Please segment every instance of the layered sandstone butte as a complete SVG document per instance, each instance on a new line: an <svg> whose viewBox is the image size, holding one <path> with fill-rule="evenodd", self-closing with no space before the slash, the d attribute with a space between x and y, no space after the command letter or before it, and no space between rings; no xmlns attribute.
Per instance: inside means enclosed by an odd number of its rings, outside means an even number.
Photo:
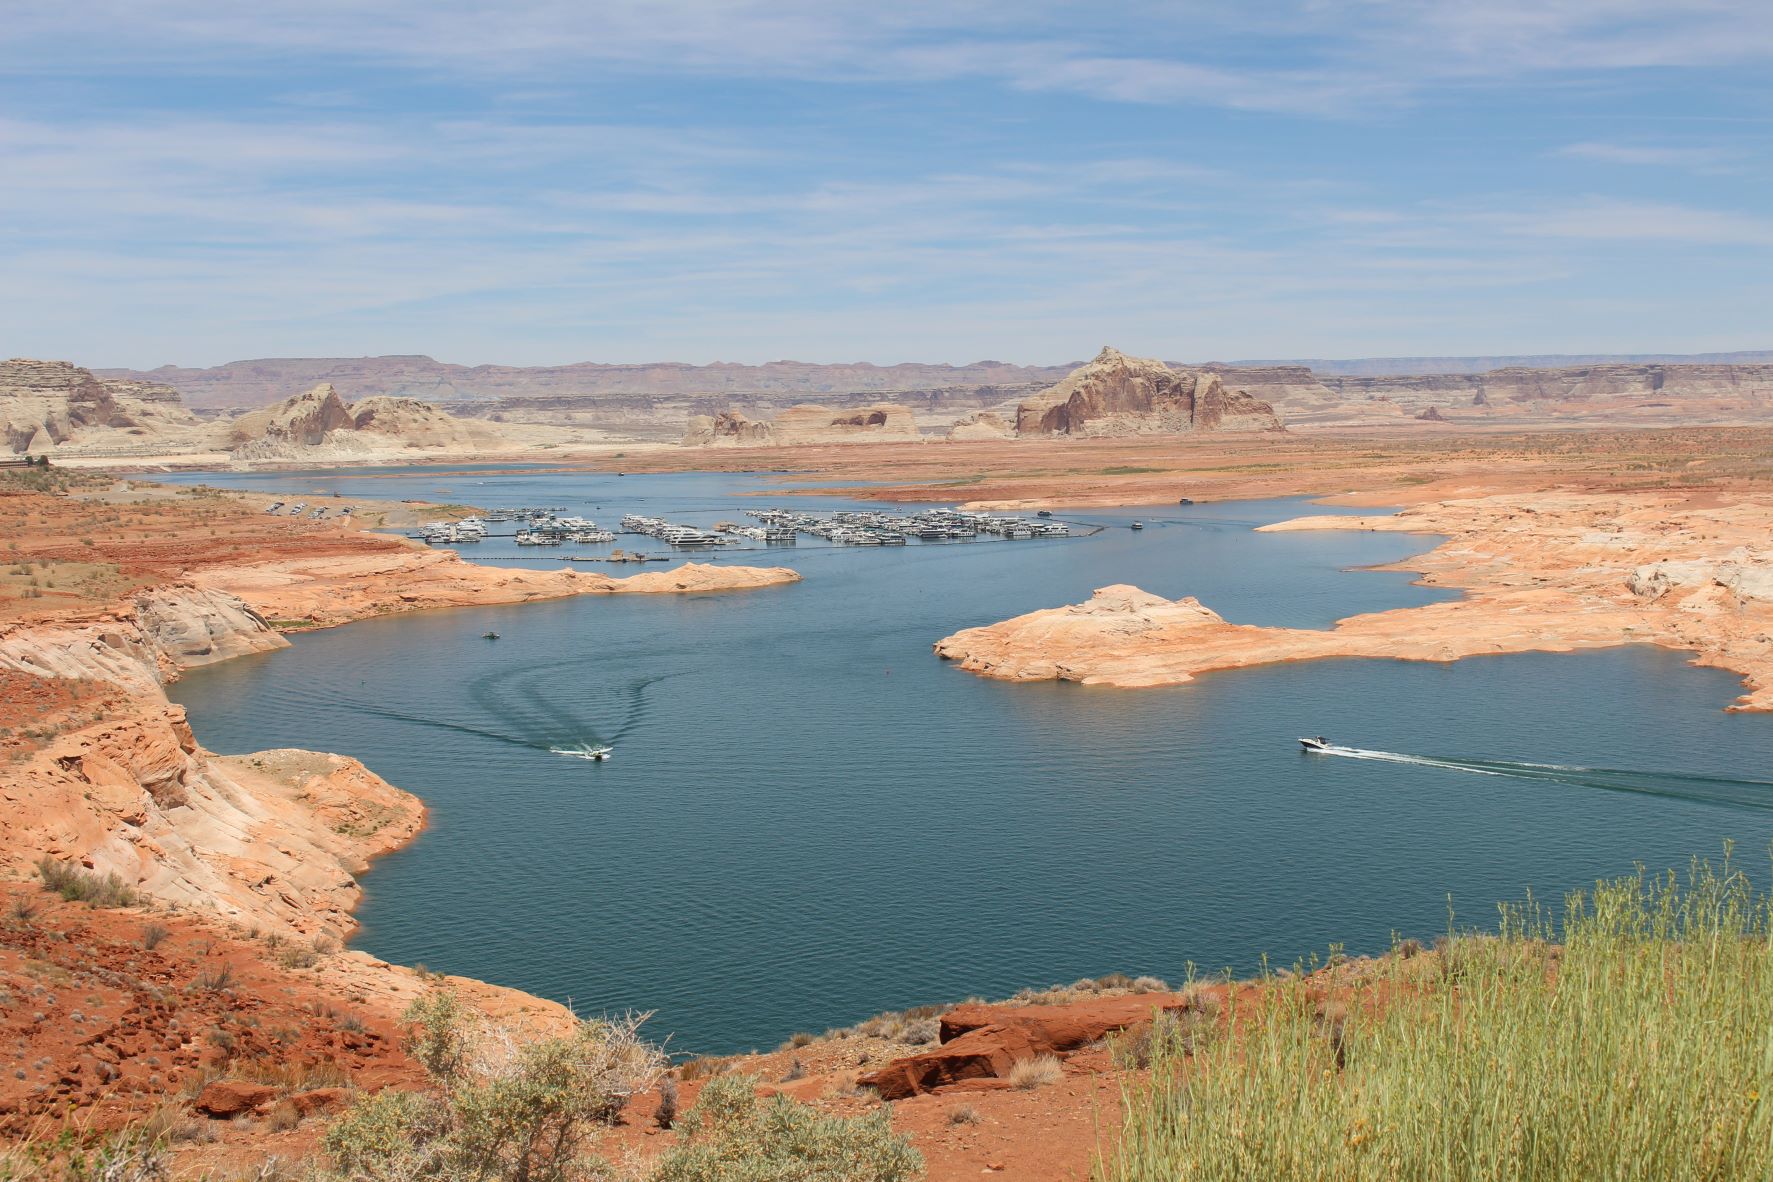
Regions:
<svg viewBox="0 0 1773 1182"><path fill-rule="evenodd" d="M736 410L727 410L714 415L697 415L690 418L683 442L685 446L765 446L774 441L773 426L768 420L755 420Z"/></svg>
<svg viewBox="0 0 1773 1182"><path fill-rule="evenodd" d="M303 460L375 456L410 449L462 452L495 450L513 443L496 424L458 418L435 406L409 398L378 396L347 406L334 387L324 383L275 405L239 416L227 428L231 455L238 460L290 459Z"/></svg>
<svg viewBox="0 0 1773 1182"><path fill-rule="evenodd" d="M781 411L773 420L754 420L735 410L712 416L691 416L683 441L688 446L741 446L800 445L884 441L912 441L921 437L911 408L894 403L878 403L848 409L812 404L800 404Z"/></svg>
<svg viewBox="0 0 1773 1182"><path fill-rule="evenodd" d="M199 421L181 404L177 391L168 386L140 381L97 379L91 372L66 362L13 359L0 363L0 449L13 454L52 454L69 445L84 444L96 447L130 448L140 443L188 435L200 427Z"/></svg>
<svg viewBox="0 0 1773 1182"><path fill-rule="evenodd" d="M1160 433L1171 434L1212 431L1280 430L1281 424L1272 407L1241 390L1227 390L1219 373L1175 371L1161 361L1129 357L1107 346L1095 358L1047 390L1022 403L1017 412L1017 433L1023 435L1117 436Z"/></svg>

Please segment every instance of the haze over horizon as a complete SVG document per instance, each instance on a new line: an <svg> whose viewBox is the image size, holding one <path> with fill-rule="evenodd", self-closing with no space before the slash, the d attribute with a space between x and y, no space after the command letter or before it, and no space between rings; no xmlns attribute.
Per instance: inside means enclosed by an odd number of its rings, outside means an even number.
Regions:
<svg viewBox="0 0 1773 1182"><path fill-rule="evenodd" d="M241 358L423 354L521 365L676 360L1063 364L1108 342L1145 357L1239 359L1706 353L1765 348L1773 288L1773 8L1746 0L1511 0L1469 9L1401 3L1271 3L1235 15L1210 5L902 5L694 0L573 7L521 0L492 11L461 3L268 0L249 9L200 0L108 0L76 7L26 0L11 7L0 132L3 354L66 358L93 367L207 366Z"/></svg>

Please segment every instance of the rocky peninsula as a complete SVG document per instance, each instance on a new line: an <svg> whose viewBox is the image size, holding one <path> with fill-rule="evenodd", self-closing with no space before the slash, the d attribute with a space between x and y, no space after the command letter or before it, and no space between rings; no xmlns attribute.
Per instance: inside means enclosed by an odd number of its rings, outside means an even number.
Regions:
<svg viewBox="0 0 1773 1182"><path fill-rule="evenodd" d="M982 675L1018 681L1055 679L1124 687L1176 685L1213 670L1325 657L1363 657L1447 662L1479 654L1575 650L1645 642L1696 653L1695 661L1742 674L1747 690L1732 709L1773 710L1773 553L1765 532L1773 501L1763 496L1560 493L1484 495L1413 506L1394 516L1315 516L1263 527L1267 530L1386 530L1445 535L1435 550L1392 567L1421 572L1421 582L1465 590L1460 600L1347 618L1326 630L1233 625L1193 598L1173 602L1126 585L1102 588L1086 603L1037 611L1001 623L962 631L936 642L936 653Z"/></svg>

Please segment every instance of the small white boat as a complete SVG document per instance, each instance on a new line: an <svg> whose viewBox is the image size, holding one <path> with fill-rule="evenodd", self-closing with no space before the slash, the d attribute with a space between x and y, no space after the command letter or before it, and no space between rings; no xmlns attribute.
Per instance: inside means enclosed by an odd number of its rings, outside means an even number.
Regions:
<svg viewBox="0 0 1773 1182"><path fill-rule="evenodd" d="M1302 737L1298 739L1303 751L1307 752L1328 753L1330 745L1326 737L1322 736Z"/></svg>
<svg viewBox="0 0 1773 1182"><path fill-rule="evenodd" d="M613 748L606 745L587 745L571 748L552 748L553 753L565 756L599 762L607 760L613 753Z"/></svg>

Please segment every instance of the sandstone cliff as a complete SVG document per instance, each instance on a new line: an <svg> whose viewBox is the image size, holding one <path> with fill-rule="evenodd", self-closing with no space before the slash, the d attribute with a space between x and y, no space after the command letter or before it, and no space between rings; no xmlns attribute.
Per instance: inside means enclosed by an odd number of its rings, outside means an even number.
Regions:
<svg viewBox="0 0 1773 1182"><path fill-rule="evenodd" d="M1019 435L1117 436L1138 434L1219 431L1277 430L1282 426L1272 407L1241 390L1227 390L1219 373L1175 371L1161 361L1129 357L1107 346L1095 358L1047 390L1025 401L1018 409L1016 426Z"/></svg>
<svg viewBox="0 0 1773 1182"><path fill-rule="evenodd" d="M236 417L227 427L227 445L236 460L316 460L386 456L408 450L471 453L510 448L517 443L514 433L486 421L462 419L432 405L409 398L378 396L347 406L332 384L322 384L272 406Z"/></svg>
<svg viewBox="0 0 1773 1182"><path fill-rule="evenodd" d="M201 429L200 421L180 403L177 391L168 386L138 381L101 381L89 371L66 362L14 359L0 362L0 451L16 454L54 454L69 444L122 448L169 439L185 439Z"/></svg>

